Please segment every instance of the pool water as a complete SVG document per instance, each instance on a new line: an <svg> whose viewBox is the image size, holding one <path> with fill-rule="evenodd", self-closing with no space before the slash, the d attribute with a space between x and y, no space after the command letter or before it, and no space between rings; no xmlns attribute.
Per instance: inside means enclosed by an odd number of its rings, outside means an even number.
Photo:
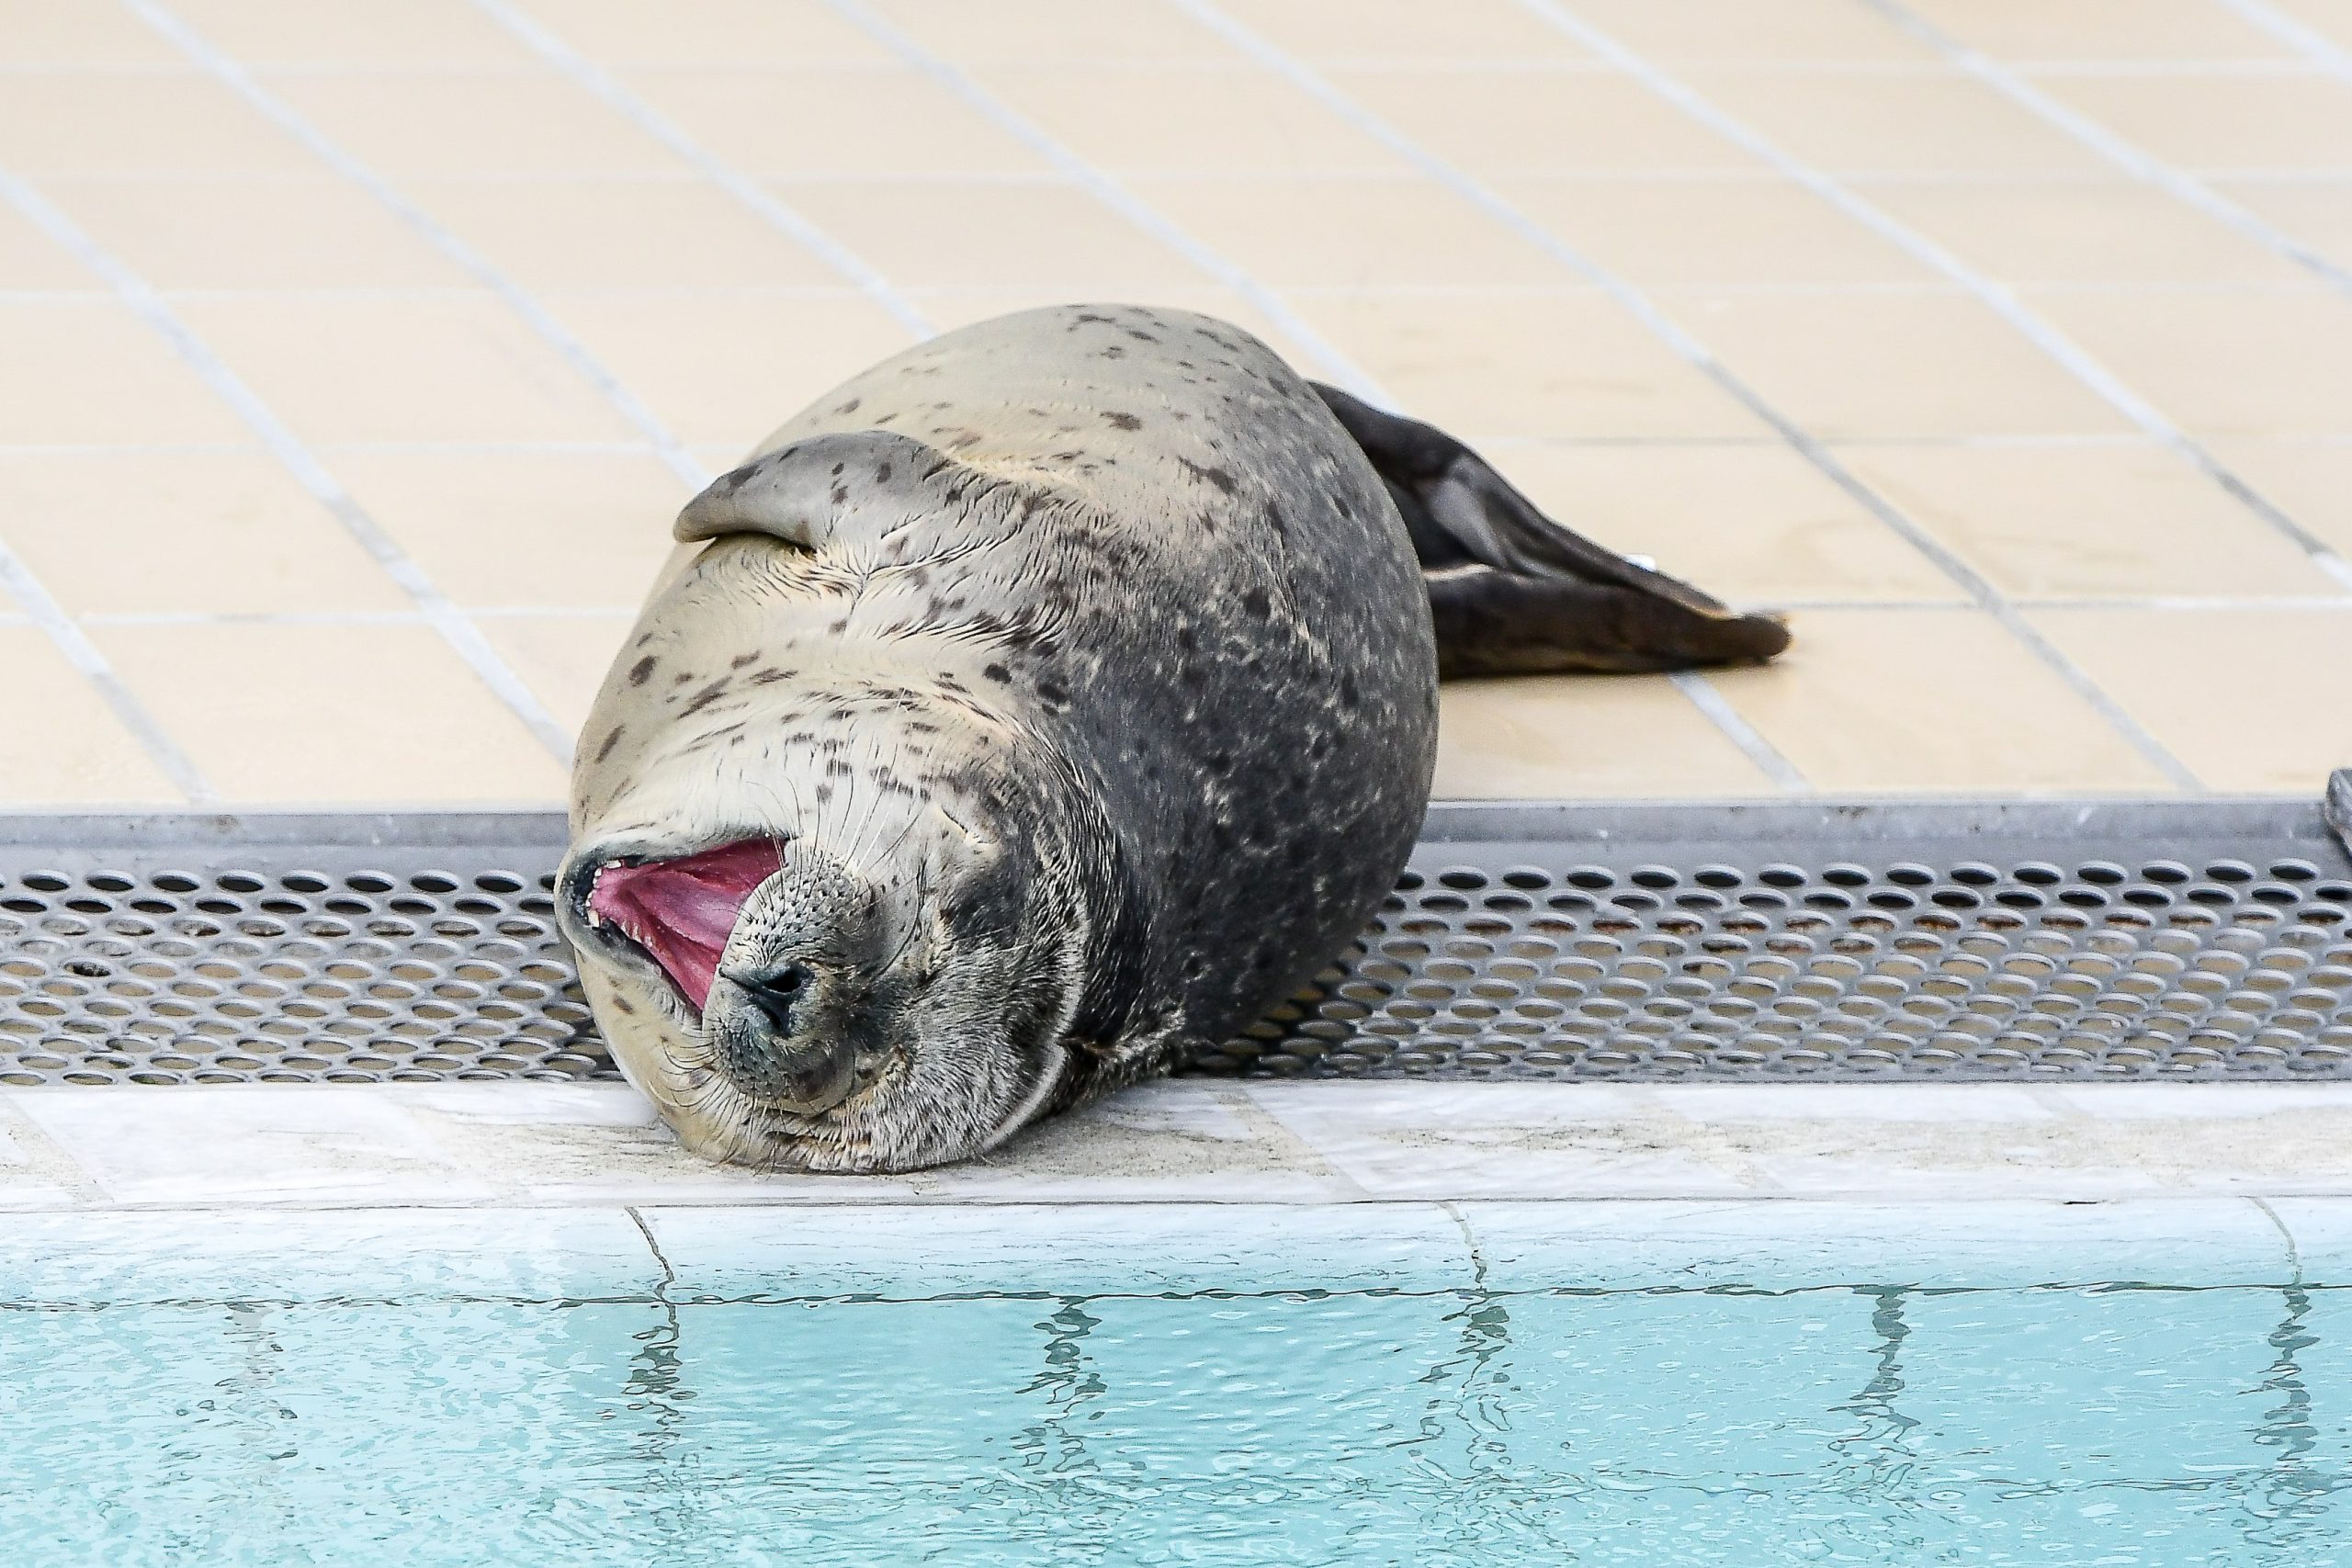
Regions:
<svg viewBox="0 0 2352 1568"><path fill-rule="evenodd" d="M729 1298L667 1287L546 1299L153 1301L0 1310L0 1426L8 1445L0 1560L13 1565L935 1563L1500 1564L2297 1564L2352 1563L2352 1307L2344 1291L2291 1287L1935 1289L1855 1284L1794 1289L1236 1292Z"/></svg>

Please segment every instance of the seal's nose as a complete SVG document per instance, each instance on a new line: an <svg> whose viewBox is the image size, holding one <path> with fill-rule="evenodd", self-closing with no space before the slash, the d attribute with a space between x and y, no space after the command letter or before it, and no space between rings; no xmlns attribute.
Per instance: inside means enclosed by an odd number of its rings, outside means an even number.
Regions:
<svg viewBox="0 0 2352 1568"><path fill-rule="evenodd" d="M723 969L719 975L740 999L741 1007L729 1026L718 1030L720 1064L729 1077L746 1095L765 1105L800 1114L817 1114L840 1103L847 1095L854 1077L854 1053L848 1040L797 1027L816 979L808 967L793 963L766 975Z"/></svg>

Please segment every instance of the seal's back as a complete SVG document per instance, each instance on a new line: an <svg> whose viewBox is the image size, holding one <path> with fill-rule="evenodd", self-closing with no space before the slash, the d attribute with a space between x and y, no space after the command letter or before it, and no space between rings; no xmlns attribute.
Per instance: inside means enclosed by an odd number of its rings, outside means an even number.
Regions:
<svg viewBox="0 0 2352 1568"><path fill-rule="evenodd" d="M875 490L874 515L895 518L901 559L923 561L919 581L888 587L839 634L849 641L892 626L892 592L993 646L984 678L1099 794L1141 912L1130 956L1147 1017L1156 998L1180 1002L1186 1034L1216 1043L1301 984L1360 931L1408 855L1425 807L1435 751L1436 666L1426 592L1411 544L1378 475L1309 387L1261 343L1232 325L1191 312L1134 306L1077 305L1021 312L946 333L857 376L772 434L763 454L869 431L911 438L956 465L927 479L900 463L819 469L850 509ZM828 547L888 551L875 534Z"/></svg>

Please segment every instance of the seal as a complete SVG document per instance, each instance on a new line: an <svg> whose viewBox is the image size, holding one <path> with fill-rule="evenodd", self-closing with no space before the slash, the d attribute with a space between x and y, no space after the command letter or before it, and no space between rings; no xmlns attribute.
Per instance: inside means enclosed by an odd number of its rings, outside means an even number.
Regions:
<svg viewBox="0 0 2352 1568"><path fill-rule="evenodd" d="M949 333L862 373L784 425L680 513L681 549L616 660L582 732L556 906L614 1057L690 1149L722 1162L820 1171L901 1171L978 1155L1040 1119L1170 1066L1246 1026L1342 950L1389 891L1416 839L1434 764L1438 671L1662 668L1777 652L1787 634L1560 530L1450 436L1306 381L1239 328L1185 311L1098 304L1025 311Z"/></svg>

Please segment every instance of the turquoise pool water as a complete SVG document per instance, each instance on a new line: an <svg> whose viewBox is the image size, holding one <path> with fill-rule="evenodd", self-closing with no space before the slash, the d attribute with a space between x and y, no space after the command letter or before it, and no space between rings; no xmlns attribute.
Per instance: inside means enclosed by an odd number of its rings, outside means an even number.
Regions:
<svg viewBox="0 0 2352 1568"><path fill-rule="evenodd" d="M2324 1565L2352 1558L2352 1304L2343 1291L2286 1286L1948 1288L1854 1284L1604 1290L965 1291L910 1300L873 1290L798 1298L776 1280L737 1300L676 1275L644 1289L268 1300L266 1283L203 1279L212 1297L52 1301L0 1310L0 1429L6 1440L0 1560L12 1565L266 1564L1638 1564Z"/></svg>

